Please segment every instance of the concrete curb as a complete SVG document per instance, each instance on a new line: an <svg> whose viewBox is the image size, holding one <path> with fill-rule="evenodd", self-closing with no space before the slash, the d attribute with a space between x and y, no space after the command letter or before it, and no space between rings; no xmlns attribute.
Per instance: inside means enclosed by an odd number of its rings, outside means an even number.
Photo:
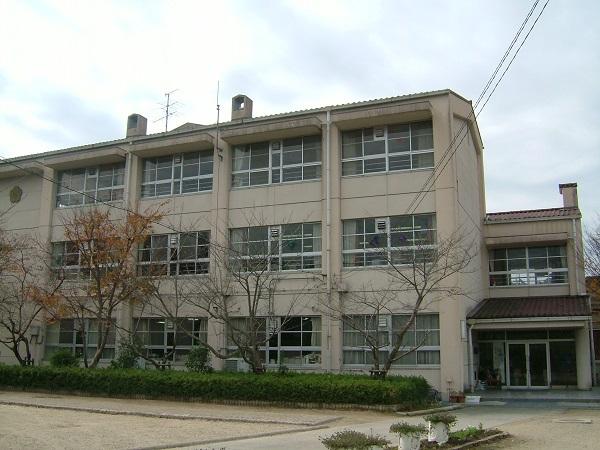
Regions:
<svg viewBox="0 0 600 450"><path fill-rule="evenodd" d="M333 417L321 420L311 421L278 420L274 419L254 419L239 417L223 417L183 414L159 413L117 410L107 409L50 405L32 403L8 401L0 401L0 405L16 406L81 412L112 415L120 415L182 420L200 420L226 422L257 423L268 424L306 426L321 426L339 419L339 417Z"/></svg>
<svg viewBox="0 0 600 450"><path fill-rule="evenodd" d="M221 399L217 400L192 397L188 398L163 396L134 395L126 396L109 396L106 394L96 394L73 390L25 389L12 386L0 385L0 391L17 392L42 393L56 395L65 395L83 397L114 399L157 400L176 402L199 403L238 406L264 407L306 409L343 410L372 411L393 413L406 406L401 404L379 405L370 405L343 403L339 404L319 403L285 402L279 402L255 400L235 400Z"/></svg>
<svg viewBox="0 0 600 450"><path fill-rule="evenodd" d="M161 445L146 447L133 448L132 450L161 450L165 449L178 448L211 444L229 442L250 439L273 436L290 433L292 431L296 433L329 428L328 426L314 426L316 427L311 427L301 430L287 430L250 435L241 436L223 439L215 439L200 441L196 441Z"/></svg>
<svg viewBox="0 0 600 450"><path fill-rule="evenodd" d="M444 407L435 408L423 410L416 411L402 412L396 412L397 415L405 417L416 416L430 414L434 413L441 412L451 411L464 408L466 406L463 404L456 405L452 405Z"/></svg>
<svg viewBox="0 0 600 450"><path fill-rule="evenodd" d="M447 450L456 450L474 447L485 443L506 438L510 436L508 432L499 432L499 433L489 436L483 438L476 441L469 442L458 446L452 447Z"/></svg>

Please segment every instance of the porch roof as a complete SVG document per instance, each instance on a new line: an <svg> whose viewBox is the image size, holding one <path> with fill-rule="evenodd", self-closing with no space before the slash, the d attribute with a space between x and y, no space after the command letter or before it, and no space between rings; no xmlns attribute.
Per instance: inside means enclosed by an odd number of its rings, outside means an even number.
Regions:
<svg viewBox="0 0 600 450"><path fill-rule="evenodd" d="M578 296L550 296L528 297L496 298L487 298L482 301L467 315L467 319L504 319L523 318L576 317L580 318L591 315L587 294Z"/></svg>

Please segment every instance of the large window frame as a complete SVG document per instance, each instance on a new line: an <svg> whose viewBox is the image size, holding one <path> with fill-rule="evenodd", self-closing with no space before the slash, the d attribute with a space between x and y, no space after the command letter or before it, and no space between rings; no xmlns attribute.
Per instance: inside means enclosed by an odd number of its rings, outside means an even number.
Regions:
<svg viewBox="0 0 600 450"><path fill-rule="evenodd" d="M180 153L164 156L143 159L142 166L141 198L153 198L184 194L190 194L208 192L212 191L213 177L213 149L193 152Z"/></svg>
<svg viewBox="0 0 600 450"><path fill-rule="evenodd" d="M548 246L495 248L489 249L489 282L491 287L509 287L565 284L569 283L567 253L565 244L557 246Z"/></svg>
<svg viewBox="0 0 600 450"><path fill-rule="evenodd" d="M146 352L146 356L152 359L161 360L165 358L172 362L184 362L193 347L206 344L208 336L208 318L196 317L181 317L173 320L159 317L133 317L133 323L134 335L136 339Z"/></svg>
<svg viewBox="0 0 600 450"><path fill-rule="evenodd" d="M207 274L209 270L210 260L210 230L182 233L158 234L150 235L138 249L138 274L145 276L183 276Z"/></svg>
<svg viewBox="0 0 600 450"><path fill-rule="evenodd" d="M342 176L353 176L374 173L402 171L422 169L432 169L434 165L433 125L431 120L407 123L403 123L352 130L342 131Z"/></svg>
<svg viewBox="0 0 600 450"><path fill-rule="evenodd" d="M319 367L322 360L322 316L288 316L282 317L258 318L259 324L259 340L265 342L259 348L262 361L268 366L273 367L284 365L290 367ZM227 339L227 345L228 351L233 358L237 355L238 350L228 332ZM244 328L247 317L234 318L234 329ZM269 332L270 339L266 339Z"/></svg>
<svg viewBox="0 0 600 450"><path fill-rule="evenodd" d="M396 333L403 328L411 316L402 313L393 315L358 315L346 316L343 321L343 365L362 367L373 363L371 347L367 344L365 334L373 337L378 336L380 362L385 362L395 342ZM440 366L440 325L438 313L420 313L404 336L402 344L399 349L400 354L411 351L393 363L391 367L401 367Z"/></svg>
<svg viewBox="0 0 600 450"><path fill-rule="evenodd" d="M322 265L321 251L322 247L321 222L308 222L302 223L238 228L230 229L231 256L233 260L248 265L249 271L253 267L257 267L261 271L295 271L320 269Z"/></svg>
<svg viewBox="0 0 600 450"><path fill-rule="evenodd" d="M315 181L321 179L321 143L322 137L317 135L260 142L232 147L232 188L241 188L255 186L305 181Z"/></svg>
<svg viewBox="0 0 600 450"><path fill-rule="evenodd" d="M342 221L342 255L344 268L361 267L396 265L411 265L421 257L426 257L428 249L435 249L436 239L436 216L434 212L426 214L418 214L377 218L370 218L350 219Z"/></svg>
<svg viewBox="0 0 600 450"><path fill-rule="evenodd" d="M125 185L125 162L104 165L60 171L58 174L58 184L55 205L58 208L78 206L116 201L121 201L123 198Z"/></svg>
<svg viewBox="0 0 600 450"><path fill-rule="evenodd" d="M79 357L83 357L84 346L81 333L78 327L80 321L76 319L62 319L47 325L46 330L46 339L44 359L47 359L56 351L67 349ZM87 349L88 357L92 357L96 351L97 339L97 319L84 319L84 334L87 339ZM108 337L107 343L101 356L101 360L109 360L115 358L116 327L113 325L110 330Z"/></svg>

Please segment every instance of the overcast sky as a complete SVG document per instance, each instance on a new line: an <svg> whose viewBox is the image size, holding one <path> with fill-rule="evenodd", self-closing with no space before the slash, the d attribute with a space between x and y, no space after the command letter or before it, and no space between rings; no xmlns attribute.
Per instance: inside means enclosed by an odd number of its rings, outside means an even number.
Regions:
<svg viewBox="0 0 600 450"><path fill-rule="evenodd" d="M472 1L264 1L0 1L0 157L24 155L124 137L127 115L135 111L149 118L149 133L164 129L159 103L164 102L164 93L178 88L172 99L179 102L169 128L188 122L210 124L216 121L216 86L220 79L222 118L230 118L230 98L241 92L253 98L255 116L342 103L449 88L475 101L534 1ZM558 183L578 182L581 208L589 225L600 211L600 1L552 0L503 81L478 120L485 147L484 153L488 211L561 206Z"/></svg>

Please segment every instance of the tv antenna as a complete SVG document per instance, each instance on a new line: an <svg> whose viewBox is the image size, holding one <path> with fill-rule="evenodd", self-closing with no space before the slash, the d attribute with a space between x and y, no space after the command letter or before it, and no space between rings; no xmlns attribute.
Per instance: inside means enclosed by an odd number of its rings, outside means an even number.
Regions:
<svg viewBox="0 0 600 450"><path fill-rule="evenodd" d="M178 112L172 110L173 106L181 103L178 101L171 103L171 95L180 89L176 89L171 91L164 94L166 98L165 104L161 104L161 109L165 112L164 116L163 116L155 121L156 122L163 120L165 121L165 134L168 130L168 125L169 117L174 115Z"/></svg>

